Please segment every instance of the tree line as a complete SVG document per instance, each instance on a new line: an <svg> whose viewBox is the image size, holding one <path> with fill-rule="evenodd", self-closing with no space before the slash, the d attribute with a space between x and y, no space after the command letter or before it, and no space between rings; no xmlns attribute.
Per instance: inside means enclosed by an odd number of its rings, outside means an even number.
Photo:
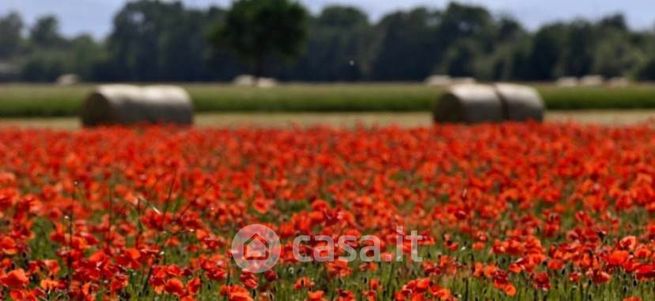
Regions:
<svg viewBox="0 0 655 301"><path fill-rule="evenodd" d="M111 33L100 42L89 35L66 37L60 33L58 19L53 16L43 16L28 28L18 13L13 12L0 17L0 80L52 81L65 72L77 74L85 81L228 81L240 74L254 73L289 81L420 81L432 74L446 74L459 77L473 77L483 80L552 80L561 76L578 76L598 74L608 77L622 76L642 80L655 80L655 32L630 30L622 14L612 15L593 21L579 19L547 24L535 31L529 31L519 22L510 16L494 14L482 6L452 3L443 9L418 8L390 13L373 23L361 9L348 6L328 6L316 15L310 15L302 8L291 18L284 20L270 18L255 30L262 36L269 37L275 32L271 47L259 39L244 41L242 32L245 24L235 12L240 2L256 2L252 0L235 1L232 8L211 7L206 9L188 8L179 2L142 0L127 2L114 18ZM289 0L264 0L257 3L275 3L269 9L279 8L281 3L300 5ZM245 5L239 9L247 12L250 8ZM254 49L242 46L249 42ZM274 55L277 49L282 55Z"/></svg>

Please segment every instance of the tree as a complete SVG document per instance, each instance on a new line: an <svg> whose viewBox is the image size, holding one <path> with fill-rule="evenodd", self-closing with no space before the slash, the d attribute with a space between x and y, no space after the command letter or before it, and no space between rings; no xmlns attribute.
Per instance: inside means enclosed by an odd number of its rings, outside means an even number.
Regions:
<svg viewBox="0 0 655 301"><path fill-rule="evenodd" d="M443 13L437 32L437 38L440 42L442 46L448 47L452 44L461 39L467 39L475 41L480 51L487 52L491 52L495 42L494 39L497 27L490 13L483 7L456 3L452 1Z"/></svg>
<svg viewBox="0 0 655 301"><path fill-rule="evenodd" d="M592 72L606 77L627 76L633 75L638 71L638 67L644 64L646 51L640 48L639 43L633 39L633 35L629 30L624 18L621 14L606 16L594 25L596 44L594 52Z"/></svg>
<svg viewBox="0 0 655 301"><path fill-rule="evenodd" d="M21 75L21 79L26 81L41 82L51 82L57 79L57 77L65 73L66 71L65 63L67 59L66 53L59 51L36 51L29 56L22 66Z"/></svg>
<svg viewBox="0 0 655 301"><path fill-rule="evenodd" d="M498 33L496 39L502 42L514 42L521 39L525 36L525 31L520 23L516 20L511 17L507 16L502 16L498 22Z"/></svg>
<svg viewBox="0 0 655 301"><path fill-rule="evenodd" d="M637 67L642 61L642 52L629 41L625 34L611 31L604 33L603 39L599 41L594 53L593 73L602 75L606 77L626 76L636 71Z"/></svg>
<svg viewBox="0 0 655 301"><path fill-rule="evenodd" d="M528 64L528 59L531 40L527 37L516 41L501 43L491 55L482 58L478 58L479 61L476 67L475 77L486 80L518 80L525 79L527 74L531 68Z"/></svg>
<svg viewBox="0 0 655 301"><path fill-rule="evenodd" d="M575 21L568 26L566 38L563 49L563 54L561 58L561 66L565 75L582 76L590 74L593 64L593 53L596 46L596 38L591 24L585 21Z"/></svg>
<svg viewBox="0 0 655 301"><path fill-rule="evenodd" d="M182 81L207 80L209 76L208 60L207 56L209 45L207 38L212 21L221 18L222 10L212 9L205 11L187 9L178 1L169 2L140 0L129 2L118 12L113 21L114 26L107 43L108 61L103 65L102 72L104 80L159 81Z"/></svg>
<svg viewBox="0 0 655 301"><path fill-rule="evenodd" d="M74 60L68 52L68 44L66 40L59 32L59 22L55 16L49 15L38 18L35 24L31 27L28 46L24 57L20 59L21 65L21 80L34 81L53 82L58 76L71 71L68 66L72 65L71 61Z"/></svg>
<svg viewBox="0 0 655 301"><path fill-rule="evenodd" d="M418 8L408 12L396 12L384 17L376 27L381 40L377 43L376 54L372 67L372 77L376 80L422 80L429 76L440 57L437 48L438 40L434 38L436 27L440 19L439 14L424 8Z"/></svg>
<svg viewBox="0 0 655 301"><path fill-rule="evenodd" d="M447 74L458 77L471 77L476 75L476 60L479 56L477 52L475 42L470 39L463 39L458 41L450 47L444 62L444 67Z"/></svg>
<svg viewBox="0 0 655 301"><path fill-rule="evenodd" d="M613 14L615 15L610 15L603 18L599 21L597 26L602 30L614 30L626 33L628 32L628 27L626 23L625 18L622 14Z"/></svg>
<svg viewBox="0 0 655 301"><path fill-rule="evenodd" d="M225 47L231 49L243 60L252 66L254 75L257 79L263 74L265 60L276 57L290 59L296 57L301 53L307 30L307 12L301 4L290 0L236 0L226 15L224 23L220 25L213 35L213 40L216 47Z"/></svg>
<svg viewBox="0 0 655 301"><path fill-rule="evenodd" d="M0 19L0 60L8 59L14 56L18 51L20 47L22 37L21 36L21 32L23 27L23 23L21 17L17 13L13 12L5 16Z"/></svg>
<svg viewBox="0 0 655 301"><path fill-rule="evenodd" d="M90 35L81 35L70 40L70 48L66 51L68 54L67 71L78 75L84 80L88 80L93 79L97 76L96 72L99 65L106 57L106 51L103 45L99 44Z"/></svg>
<svg viewBox="0 0 655 301"><path fill-rule="evenodd" d="M51 81L63 73L75 73L89 81L224 81L249 71L260 77L264 71L283 80L310 81L349 81L368 80L391 81L422 81L433 72L446 73L455 76L471 76L483 80L551 80L559 76L582 76L592 73L607 77L626 76L642 79L655 79L655 30L631 30L622 14L610 15L594 22L581 20L548 24L532 32L526 31L521 24L510 16L493 14L483 7L452 2L443 10L420 8L391 12L373 24L364 12L354 7L335 5L325 7L318 15L310 16L297 0L235 0L229 11L219 7L203 9L185 7L182 0L128 0L114 18L112 32L104 42L98 42L89 36L67 37L59 34L57 18L50 16L41 17L26 33L23 23L17 12L0 16L0 80ZM297 56L295 63L288 62Z"/></svg>
<svg viewBox="0 0 655 301"><path fill-rule="evenodd" d="M58 32L59 28L59 23L56 17L51 15L47 16L41 17L37 20L35 25L31 28L30 33L30 41L36 46L42 48L49 48L61 46L63 39Z"/></svg>
<svg viewBox="0 0 655 301"><path fill-rule="evenodd" d="M529 54L531 39L518 21L508 16L502 16L498 19L496 26L491 26L491 28L497 27L494 39L495 43L493 53L483 56L477 66L476 77L488 80L514 80L524 78L529 67L527 62Z"/></svg>
<svg viewBox="0 0 655 301"><path fill-rule="evenodd" d="M637 73L637 78L641 80L647 80L651 81L655 80L655 56L651 58L642 66L641 66Z"/></svg>
<svg viewBox="0 0 655 301"><path fill-rule="evenodd" d="M547 25L538 30L533 39L532 49L529 58L529 63L532 67L530 73L526 75L529 80L550 80L559 75L558 72L557 67L561 57L561 48L564 44L564 38L566 34L566 26L562 24L550 24L552 25Z"/></svg>
<svg viewBox="0 0 655 301"><path fill-rule="evenodd" d="M345 6L329 6L324 8L318 16L310 19L308 32L312 33L308 36L306 50L299 58L296 63L283 69L276 77L309 81L350 81L364 79L370 58L370 43L372 39L372 31L366 14L357 8Z"/></svg>

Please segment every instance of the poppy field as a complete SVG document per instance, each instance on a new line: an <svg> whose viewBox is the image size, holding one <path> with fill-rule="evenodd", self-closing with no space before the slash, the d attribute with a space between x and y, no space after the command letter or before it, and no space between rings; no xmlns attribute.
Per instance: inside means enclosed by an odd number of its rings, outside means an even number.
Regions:
<svg viewBox="0 0 655 301"><path fill-rule="evenodd" d="M0 129L0 299L5 300L392 300L578 300L655 300L655 128L647 124L624 127L608 127L567 123L533 124L506 124L462 126L451 125L415 128L377 127L342 129L327 127L272 129L235 128L228 129L149 127L59 131L35 129ZM297 235L346 235L380 237L382 250L378 261L298 262L289 248ZM274 230L281 240L280 259L273 268L260 274L242 270L234 263L231 243L236 231L250 224L262 224ZM421 234L417 250L422 260L395 260L394 254L410 252L410 245L404 244L396 251L398 227ZM312 239L303 250L309 253L323 247ZM361 251L365 246L356 242L350 246Z"/></svg>

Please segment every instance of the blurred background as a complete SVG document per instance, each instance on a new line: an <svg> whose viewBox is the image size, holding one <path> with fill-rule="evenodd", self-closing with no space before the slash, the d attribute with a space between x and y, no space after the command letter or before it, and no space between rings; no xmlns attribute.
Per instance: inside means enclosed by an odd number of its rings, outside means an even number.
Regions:
<svg viewBox="0 0 655 301"><path fill-rule="evenodd" d="M647 82L655 79L655 4L650 0L617 1L613 0L552 1L522 0L437 1L410 0L394 1L360 0L345 1L315 0L254 0L218 1L204 0L169 1L143 0L131 1L109 0L1 0L0 5L0 100L12 104L0 109L1 117L73 116L91 86L84 83L127 82L145 83L166 82L182 83L190 92L197 110L201 112L250 111L310 112L399 111L412 112L427 111L442 87L461 82L488 81L528 82L540 89L548 108L553 110L632 109L655 108L655 89Z"/></svg>

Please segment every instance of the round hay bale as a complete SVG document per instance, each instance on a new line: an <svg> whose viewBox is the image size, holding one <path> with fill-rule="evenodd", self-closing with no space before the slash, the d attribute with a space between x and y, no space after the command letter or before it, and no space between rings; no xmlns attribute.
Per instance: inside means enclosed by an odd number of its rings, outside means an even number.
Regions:
<svg viewBox="0 0 655 301"><path fill-rule="evenodd" d="M496 91L503 105L504 114L505 120L516 121L523 121L532 120L542 122L544 117L544 104L542 99L536 89L528 86L504 83L495 84Z"/></svg>
<svg viewBox="0 0 655 301"><path fill-rule="evenodd" d="M575 77L559 77L555 83L556 86L561 87L575 87L579 85L579 80Z"/></svg>
<svg viewBox="0 0 655 301"><path fill-rule="evenodd" d="M476 79L472 77L455 77L451 79L451 83L452 85L469 84L474 84L476 83Z"/></svg>
<svg viewBox="0 0 655 301"><path fill-rule="evenodd" d="M607 82L607 85L612 88L621 88L628 87L630 84L630 80L624 77L612 77L614 78L610 78Z"/></svg>
<svg viewBox="0 0 655 301"><path fill-rule="evenodd" d="M451 77L447 75L432 75L425 79L424 84L428 86L441 86L441 87L450 85L452 82Z"/></svg>
<svg viewBox="0 0 655 301"><path fill-rule="evenodd" d="M256 80L254 76L246 74L245 74L237 76L233 80L233 85L238 86L253 86L256 84Z"/></svg>
<svg viewBox="0 0 655 301"><path fill-rule="evenodd" d="M262 88L271 88L277 86L278 84L277 80L276 80L272 78L259 78L257 81L257 87Z"/></svg>
<svg viewBox="0 0 655 301"><path fill-rule="evenodd" d="M503 120L503 107L498 95L493 87L488 85L472 84L463 84L453 86L439 99L433 112L434 121L440 123L470 123L493 122L499 122Z"/></svg>
<svg viewBox="0 0 655 301"><path fill-rule="evenodd" d="M580 84L581 86L592 87L597 87L603 85L604 81L604 80L603 76L599 75L589 75L582 77L580 80Z"/></svg>
<svg viewBox="0 0 655 301"><path fill-rule="evenodd" d="M78 75L74 74L64 74L60 76L56 79L56 84L62 86L69 86L77 84L81 81Z"/></svg>
<svg viewBox="0 0 655 301"><path fill-rule="evenodd" d="M129 85L101 85L85 100L80 117L84 126L113 125L125 125L147 123L168 123L184 125L189 125L193 123L193 108L190 96L184 89L176 86L158 86L140 87Z"/></svg>

